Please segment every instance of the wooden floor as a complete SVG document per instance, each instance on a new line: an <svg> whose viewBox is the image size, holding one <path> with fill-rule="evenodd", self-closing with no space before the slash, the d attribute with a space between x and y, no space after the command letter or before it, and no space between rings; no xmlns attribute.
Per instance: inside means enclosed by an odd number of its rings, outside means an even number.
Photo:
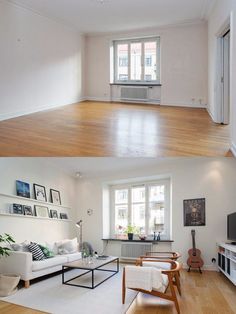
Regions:
<svg viewBox="0 0 236 314"><path fill-rule="evenodd" d="M236 314L236 287L220 273L214 272L204 271L202 275L196 272L187 273L186 271L181 271L182 296L178 298L181 314ZM176 314L176 310L172 302L167 301L154 297L139 293L137 297L130 306L126 314ZM0 314L42 314L43 312L38 311L5 302L0 301Z"/></svg>
<svg viewBox="0 0 236 314"><path fill-rule="evenodd" d="M202 275L196 272L187 273L186 271L182 271L181 274L182 292L182 296L178 298L181 314L231 314L236 313L236 287L223 275L217 272L204 271ZM146 295L140 293L130 307L126 314L177 314L173 303L156 297Z"/></svg>
<svg viewBox="0 0 236 314"><path fill-rule="evenodd" d="M59 108L59 109L34 114L0 122L0 156L95 156L138 157L195 156L231 156L229 149L229 127L214 124L205 109L185 108L127 104L85 102Z"/></svg>

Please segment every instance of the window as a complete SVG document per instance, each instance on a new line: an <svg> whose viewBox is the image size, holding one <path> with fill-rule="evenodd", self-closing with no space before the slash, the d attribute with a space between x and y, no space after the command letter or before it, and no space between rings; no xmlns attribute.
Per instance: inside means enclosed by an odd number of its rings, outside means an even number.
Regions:
<svg viewBox="0 0 236 314"><path fill-rule="evenodd" d="M111 233L113 236L118 235L123 235L128 225L135 226L138 230L139 233L144 233L148 235L153 235L154 232L161 232L161 236L168 239L170 235L170 191L170 180L162 180L155 182L148 182L140 184L129 184L121 186L112 186L110 189L110 194L112 207L111 224Z"/></svg>
<svg viewBox="0 0 236 314"><path fill-rule="evenodd" d="M140 83L148 81L160 83L160 37L156 38L151 38L130 40L118 41L114 41L114 82L135 82Z"/></svg>

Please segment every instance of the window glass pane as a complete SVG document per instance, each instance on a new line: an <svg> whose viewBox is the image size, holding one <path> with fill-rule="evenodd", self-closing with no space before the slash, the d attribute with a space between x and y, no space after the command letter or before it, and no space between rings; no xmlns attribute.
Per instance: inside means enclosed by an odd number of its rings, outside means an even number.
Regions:
<svg viewBox="0 0 236 314"><path fill-rule="evenodd" d="M157 54L157 43L155 42L148 42L144 43L144 56L145 60L144 75L145 80L149 81L158 79L157 78L157 62L156 58Z"/></svg>
<svg viewBox="0 0 236 314"><path fill-rule="evenodd" d="M118 234L124 234L126 228L128 224L128 206L126 205L116 205L115 208L115 233Z"/></svg>
<svg viewBox="0 0 236 314"><path fill-rule="evenodd" d="M128 80L128 44L118 44L117 47L117 79L122 81Z"/></svg>
<svg viewBox="0 0 236 314"><path fill-rule="evenodd" d="M141 231L139 232L145 232L145 205L143 204L133 204L132 207L132 225L136 227Z"/></svg>
<svg viewBox="0 0 236 314"><path fill-rule="evenodd" d="M155 186L150 186L149 191L149 201L152 202L163 202L165 198L165 194L164 196L165 190L165 186L163 185L153 185Z"/></svg>
<svg viewBox="0 0 236 314"><path fill-rule="evenodd" d="M126 189L123 189L119 190L115 190L115 204L120 204L127 203L128 201L128 190Z"/></svg>
<svg viewBox="0 0 236 314"><path fill-rule="evenodd" d="M141 43L131 43L130 48L131 46L131 80L141 80L141 71L142 73L141 65L141 61L142 47Z"/></svg>
<svg viewBox="0 0 236 314"><path fill-rule="evenodd" d="M149 234L153 234L154 230L156 232L163 232L164 230L164 204L153 202L151 202L149 206Z"/></svg>
<svg viewBox="0 0 236 314"><path fill-rule="evenodd" d="M139 202L145 202L145 187L136 187L132 188L132 203Z"/></svg>

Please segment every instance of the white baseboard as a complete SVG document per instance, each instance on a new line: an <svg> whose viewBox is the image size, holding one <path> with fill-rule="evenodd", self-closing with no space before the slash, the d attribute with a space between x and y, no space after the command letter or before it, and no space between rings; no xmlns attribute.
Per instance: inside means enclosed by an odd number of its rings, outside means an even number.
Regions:
<svg viewBox="0 0 236 314"><path fill-rule="evenodd" d="M110 102L111 101L110 97L93 97L87 96L86 95L85 100L90 101L107 102Z"/></svg>
<svg viewBox="0 0 236 314"><path fill-rule="evenodd" d="M12 113L0 114L0 121L3 121L18 117L27 115L43 111L53 110L54 109L68 105L69 104L59 104L61 105L56 104L58 105L48 106L44 106L32 109L27 109L20 111L19 111ZM82 98L77 101L77 102L74 103L78 103L83 101L87 99L84 98Z"/></svg>
<svg viewBox="0 0 236 314"><path fill-rule="evenodd" d="M234 156L235 158L236 156L236 144L233 142L231 142L231 146L230 149Z"/></svg>
<svg viewBox="0 0 236 314"><path fill-rule="evenodd" d="M207 111L213 122L217 123L221 123L220 122L216 120L213 114L210 110L208 106L207 109L206 107Z"/></svg>
<svg viewBox="0 0 236 314"><path fill-rule="evenodd" d="M188 103L182 102L178 102L178 101L176 102L169 102L161 103L161 106L165 106L178 107L182 107L197 108L206 109L207 107L207 105L201 104L203 105L197 104Z"/></svg>

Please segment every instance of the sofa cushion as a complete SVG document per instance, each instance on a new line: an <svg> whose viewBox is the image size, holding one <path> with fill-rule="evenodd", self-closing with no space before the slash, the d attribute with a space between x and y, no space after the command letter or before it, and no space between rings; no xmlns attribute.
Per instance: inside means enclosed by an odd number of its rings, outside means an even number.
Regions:
<svg viewBox="0 0 236 314"><path fill-rule="evenodd" d="M52 267L64 264L65 263L67 263L67 258L63 256L55 256L55 257L48 259L40 261L33 261L32 266L32 272L37 271Z"/></svg>
<svg viewBox="0 0 236 314"><path fill-rule="evenodd" d="M31 244L27 241L25 241L21 243L15 243L10 245L12 246L10 246L12 250L16 251L25 252L30 252L28 248L28 245Z"/></svg>
<svg viewBox="0 0 236 314"><path fill-rule="evenodd" d="M33 260L40 261L44 259L45 259L45 257L40 247L37 243L32 243L28 245L28 248L29 250L32 254Z"/></svg>
<svg viewBox="0 0 236 314"><path fill-rule="evenodd" d="M47 246L39 245L46 259L47 258L51 258L55 256L54 252L53 252L46 247Z"/></svg>
<svg viewBox="0 0 236 314"><path fill-rule="evenodd" d="M77 238L73 238L75 239L65 241L59 245L58 246L58 253L61 255L75 253L78 251L78 245Z"/></svg>
<svg viewBox="0 0 236 314"><path fill-rule="evenodd" d="M66 256L68 262L72 262L76 260L81 259L81 252L77 252L75 253L63 255Z"/></svg>
<svg viewBox="0 0 236 314"><path fill-rule="evenodd" d="M169 270L171 269L171 264L169 263L161 262L153 260L153 262L145 262L145 261L144 259L142 265L146 267L154 267L158 269Z"/></svg>

